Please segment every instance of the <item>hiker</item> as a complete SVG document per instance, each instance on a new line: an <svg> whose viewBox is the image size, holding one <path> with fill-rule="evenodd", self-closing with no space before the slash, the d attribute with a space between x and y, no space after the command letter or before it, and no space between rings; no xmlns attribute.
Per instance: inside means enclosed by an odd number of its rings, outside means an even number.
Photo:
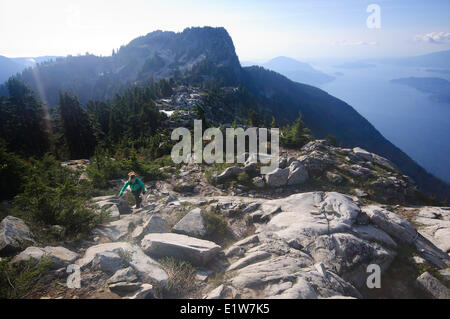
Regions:
<svg viewBox="0 0 450 319"><path fill-rule="evenodd" d="M140 208L141 206L142 199L140 195L141 193L144 194L146 193L146 189L144 184L140 178L138 178L136 173L135 172L132 172L128 173L128 180L124 185L119 194L119 198L121 196L127 188L129 186L135 198L136 204L135 208Z"/></svg>

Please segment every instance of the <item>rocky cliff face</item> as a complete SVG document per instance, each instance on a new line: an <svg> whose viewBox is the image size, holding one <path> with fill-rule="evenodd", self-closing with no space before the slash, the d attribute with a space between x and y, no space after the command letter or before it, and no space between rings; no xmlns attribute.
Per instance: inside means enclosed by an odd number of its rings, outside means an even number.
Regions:
<svg viewBox="0 0 450 319"><path fill-rule="evenodd" d="M81 56L71 56L40 64L33 69L26 70L16 77L33 88L40 98L52 107L56 106L58 102L58 90L69 91L77 95L81 102L85 104L90 100L102 100L111 99L115 94L132 85L142 85L149 81L175 77L182 77L196 69L194 79L200 82L216 75L216 70L226 70L229 74L230 81L237 84L242 70L231 38L224 28L203 27L205 28L187 28L181 33L156 31L135 39L128 44L123 46L111 56L105 57L100 57L88 54Z"/></svg>

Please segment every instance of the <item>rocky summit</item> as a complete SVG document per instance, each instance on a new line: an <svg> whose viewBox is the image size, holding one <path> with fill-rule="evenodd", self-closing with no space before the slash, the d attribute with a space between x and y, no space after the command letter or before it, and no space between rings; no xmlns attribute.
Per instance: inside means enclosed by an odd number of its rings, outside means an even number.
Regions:
<svg viewBox="0 0 450 319"><path fill-rule="evenodd" d="M36 298L223 298L387 298L449 298L448 273L450 265L450 208L410 204L414 193L414 183L386 159L360 148L348 149L332 146L324 140L315 140L296 151L283 149L277 169L264 175L259 172L259 166L251 163L252 155L248 153L246 163L221 169L190 163L177 166L177 173L164 180L148 183L141 209L132 209L125 200L110 196L93 198L87 203L100 212L110 212L111 220L95 228L90 238L76 243L42 247L35 245L33 235L24 222L17 218L7 217L1 222L3 251L15 255L11 263L18 264L32 260L44 262L48 259L47 284L33 293ZM77 289L66 288L67 268L72 263L80 268L81 287ZM368 285L369 265L376 265L380 271L381 287L371 289ZM245 181L238 179L245 171L251 177ZM186 276L186 281L180 280L179 276Z"/></svg>

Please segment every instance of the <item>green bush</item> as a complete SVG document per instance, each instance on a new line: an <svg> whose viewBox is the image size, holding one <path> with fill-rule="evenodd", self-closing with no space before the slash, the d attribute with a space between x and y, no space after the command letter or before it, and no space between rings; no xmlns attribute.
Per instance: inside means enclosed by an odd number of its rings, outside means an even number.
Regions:
<svg viewBox="0 0 450 319"><path fill-rule="evenodd" d="M59 225L65 228L65 236L70 237L77 237L80 235L89 233L92 228L103 221L104 216L101 214L96 214L92 209L87 206L87 201L91 196L92 190L88 182L78 182L79 173L61 166L59 162L52 156L46 155L41 161L33 160L31 172L27 177L23 192L16 197L13 210L15 215L23 218L41 229L47 226Z"/></svg>
<svg viewBox="0 0 450 319"><path fill-rule="evenodd" d="M244 185L252 184L251 183L251 179L249 175L245 172L241 172L237 177L238 182Z"/></svg>
<svg viewBox="0 0 450 319"><path fill-rule="evenodd" d="M283 133L280 137L280 145L289 148L300 148L304 145L311 141L311 136L309 135L310 131L304 124L300 116L291 126L287 126L282 129L282 133Z"/></svg>
<svg viewBox="0 0 450 319"><path fill-rule="evenodd" d="M206 236L212 240L222 242L225 238L229 230L228 225L226 221L223 216L210 211L205 211L203 215L205 223L206 232Z"/></svg>
<svg viewBox="0 0 450 319"><path fill-rule="evenodd" d="M25 182L25 178L29 172L29 165L22 159L18 156L13 153L7 151L5 143L0 139L0 200L10 199L22 191Z"/></svg>
<svg viewBox="0 0 450 319"><path fill-rule="evenodd" d="M49 260L42 261L30 260L19 264L13 265L10 262L10 258L0 259L0 299L15 299L26 298L36 287L43 273L49 269L50 264Z"/></svg>
<svg viewBox="0 0 450 319"><path fill-rule="evenodd" d="M173 164L170 157L165 156L153 161L147 160L142 156L138 156L136 152L132 149L128 154L122 154L128 156L124 159L119 157L113 158L108 153L101 151L97 151L93 158L91 158L91 163L87 169L88 176L90 177L94 188L101 189L105 189L109 187L109 181L115 179L127 177L128 172L133 171L137 173L144 181L157 180L163 179L167 177L167 174L159 168Z"/></svg>

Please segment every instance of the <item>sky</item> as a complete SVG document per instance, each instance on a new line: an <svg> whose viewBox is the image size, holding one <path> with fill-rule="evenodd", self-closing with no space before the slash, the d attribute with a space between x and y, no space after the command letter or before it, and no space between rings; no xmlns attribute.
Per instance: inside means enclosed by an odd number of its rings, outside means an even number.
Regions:
<svg viewBox="0 0 450 319"><path fill-rule="evenodd" d="M89 53L99 55L111 55L112 49L128 43L135 38L155 30L182 31L185 27L200 26L224 26L232 38L241 61L263 61L278 56L288 56L300 59L317 58L352 58L409 56L450 49L450 1L446 0L256 0L167 0L163 1L143 0L63 0L41 0L37 1L11 0L0 0L0 55L11 57L32 57L48 55L62 56Z"/></svg>

